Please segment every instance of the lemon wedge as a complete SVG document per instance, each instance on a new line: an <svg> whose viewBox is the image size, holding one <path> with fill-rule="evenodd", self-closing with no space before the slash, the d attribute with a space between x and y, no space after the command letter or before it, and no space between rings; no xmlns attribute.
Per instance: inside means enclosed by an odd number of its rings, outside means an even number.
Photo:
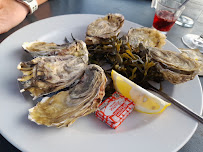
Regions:
<svg viewBox="0 0 203 152"><path fill-rule="evenodd" d="M143 113L151 114L155 114L163 112L166 108L167 107L171 105L171 103L169 103L156 96L138 85L131 81L125 77L116 72L117 71L112 70L111 74L111 78L112 77L115 89L126 97L132 100L135 104L135 110L136 110Z"/></svg>

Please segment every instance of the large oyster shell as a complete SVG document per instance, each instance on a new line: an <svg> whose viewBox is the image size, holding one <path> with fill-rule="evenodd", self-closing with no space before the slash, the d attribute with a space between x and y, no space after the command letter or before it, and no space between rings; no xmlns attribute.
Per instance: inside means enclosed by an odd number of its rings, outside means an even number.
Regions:
<svg viewBox="0 0 203 152"><path fill-rule="evenodd" d="M200 67L195 61L190 58L187 57L178 52L169 51L167 50L162 50L157 48L153 48L151 47L149 48L148 49L148 56L153 60L156 62L156 66L163 75L165 79L174 84L178 84L181 83L194 79L198 72Z"/></svg>
<svg viewBox="0 0 203 152"><path fill-rule="evenodd" d="M108 39L118 35L118 32L119 34L124 23L124 16L120 14L108 14L108 15L102 18L100 18L96 20L89 25L88 26L86 34L86 38L85 41L87 45L96 44L100 44L103 39Z"/></svg>
<svg viewBox="0 0 203 152"><path fill-rule="evenodd" d="M129 30L127 36L130 44L132 48L136 48L138 47L140 43L142 43L144 47L155 47L162 48L165 44L166 36L157 30L155 29L144 27L140 28L133 28Z"/></svg>
<svg viewBox="0 0 203 152"><path fill-rule="evenodd" d="M58 56L42 57L38 57L30 61L26 62L22 62L18 65L18 69L23 72L23 77L17 80L23 82L23 86L25 88L20 91L22 92L28 90L34 98L35 99L43 95L50 94L48 93L54 92L69 86L77 80L83 73L87 65L81 58L75 56L69 55L65 56Z"/></svg>
<svg viewBox="0 0 203 152"><path fill-rule="evenodd" d="M86 69L83 76L78 84L69 90L67 91L62 91L55 95L49 98L45 98L34 107L29 110L29 118L30 120L35 122L40 125L53 126L59 127L68 126L72 124L77 119L80 117L85 116L93 112L95 112L102 100L105 94L105 85L107 80L104 72L102 68L96 65L90 64Z"/></svg>
<svg viewBox="0 0 203 152"><path fill-rule="evenodd" d="M17 65L17 69L23 72L23 77L17 80L23 82L23 87L25 88L20 91L22 92L28 90L34 98L35 99L43 95L45 95L59 90L69 86L82 76L83 73L88 63L88 51L86 47L86 44L82 41L77 41L69 45L68 49L57 52L57 56L40 56L30 61L26 62L20 62L18 66Z"/></svg>

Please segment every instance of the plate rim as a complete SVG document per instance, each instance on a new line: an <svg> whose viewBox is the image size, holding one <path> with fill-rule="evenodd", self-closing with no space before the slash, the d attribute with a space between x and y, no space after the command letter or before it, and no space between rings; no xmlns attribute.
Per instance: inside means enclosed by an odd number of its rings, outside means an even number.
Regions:
<svg viewBox="0 0 203 152"><path fill-rule="evenodd" d="M39 24L39 22L43 22L48 20L60 17L75 16L75 15L80 16L82 15L87 16L94 16L101 17L105 15L97 14L64 14L66 15L61 15L49 17L35 22L29 24L19 29L11 34L2 41L1 44L6 43L6 41L8 41L10 37L11 37L19 32L23 31L25 27L33 26L35 24ZM24 147L21 146L11 138L10 137L6 135L6 133L0 129L0 132L3 137L4 138L12 145L18 149L22 151L26 151L27 150L22 148ZM180 150L191 138L196 130L198 126L198 125L197 121L193 130L190 134L189 136L188 134L188 138L184 140L184 142L178 146L175 150ZM199 86L200 84L200 89L201 89L200 91L202 92L202 88L200 80L198 77L199 76L196 76L198 80ZM175 45L168 40L167 41L168 43L174 47L179 50ZM134 24L136 24L140 26L143 26L141 25L136 23L129 20L125 20L125 21L130 22ZM200 114L202 114L203 110L203 106L201 106ZM203 95L202 97L201 95L202 99L201 105L203 105ZM2 45L1 45L0 48L4 46Z"/></svg>

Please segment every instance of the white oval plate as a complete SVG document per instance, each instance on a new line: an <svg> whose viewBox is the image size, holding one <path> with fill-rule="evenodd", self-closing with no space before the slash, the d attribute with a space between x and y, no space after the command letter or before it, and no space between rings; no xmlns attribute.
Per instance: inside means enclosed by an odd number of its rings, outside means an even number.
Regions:
<svg viewBox="0 0 203 152"><path fill-rule="evenodd" d="M75 38L84 40L87 26L101 15L95 15L79 14L77 15L69 15L53 17L33 23L17 31L2 42L0 46L0 90L1 94L0 99L0 131L2 135L16 147L23 151L30 152L44 151L55 152L72 151L76 152L85 151L96 152L113 151L122 152L135 150L140 152L145 151L167 152L176 151L182 147L191 137L197 128L198 123L173 105L169 107L161 114L155 115L151 115L134 112L115 130L110 128L104 123L97 119L94 114L81 118L68 128L50 128L43 126L39 126L27 119L28 109L35 105L28 97L22 95L19 91L17 79L22 74L16 69L18 62L26 60L28 55L23 50L21 46L23 42L38 40L59 43L63 43L65 37L71 40L71 32ZM196 76L195 79L186 83L175 86L166 82L164 84L164 91L184 104L199 114L201 113L202 107L202 92L199 79ZM140 27L140 25L127 21L125 21L122 31L124 34L132 27ZM165 49L177 51L179 50L173 45L168 40Z"/></svg>

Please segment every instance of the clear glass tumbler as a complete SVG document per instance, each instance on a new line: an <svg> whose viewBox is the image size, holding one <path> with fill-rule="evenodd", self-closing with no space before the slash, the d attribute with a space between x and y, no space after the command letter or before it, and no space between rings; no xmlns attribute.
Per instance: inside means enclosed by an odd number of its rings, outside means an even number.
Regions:
<svg viewBox="0 0 203 152"><path fill-rule="evenodd" d="M191 34L187 34L183 36L182 39L183 43L191 49L199 49L200 52L203 53L203 35L202 33L199 37L199 35Z"/></svg>
<svg viewBox="0 0 203 152"><path fill-rule="evenodd" d="M174 0L159 0L157 3L153 24L153 27L158 30L165 34L170 30L176 21L183 11L185 7L184 6L180 8L178 7L182 4Z"/></svg>

